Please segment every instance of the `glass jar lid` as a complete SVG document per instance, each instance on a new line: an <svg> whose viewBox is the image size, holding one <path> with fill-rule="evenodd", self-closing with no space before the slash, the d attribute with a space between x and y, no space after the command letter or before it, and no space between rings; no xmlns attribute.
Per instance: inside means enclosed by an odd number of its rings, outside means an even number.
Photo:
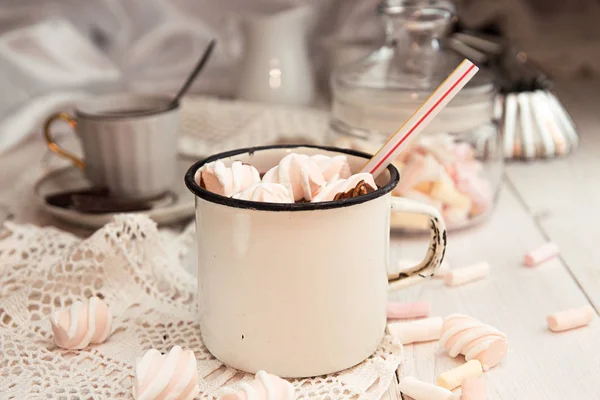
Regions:
<svg viewBox="0 0 600 400"><path fill-rule="evenodd" d="M366 57L333 71L331 82L333 95L332 114L332 124L341 130L365 137L375 135L384 138L390 135L416 110L462 61L462 57L452 51L445 50L440 43L451 27L454 9L451 2L444 0L388 0L381 3L378 10L386 29L386 39L384 44ZM423 132L458 131L468 130L492 120L492 105L495 92L491 76L481 69L475 76Z"/></svg>
<svg viewBox="0 0 600 400"><path fill-rule="evenodd" d="M444 50L441 45L441 41L450 27L453 15L453 7L450 2L437 0L424 1L406 0L389 0L381 3L378 10L384 22L386 31L386 42L381 48L357 62L344 67L334 72L333 83L344 87L359 87L367 89L378 89L388 91L405 92L407 97L421 104L462 61L462 57L451 51ZM493 91L492 77L484 71L480 71L465 87L456 98L468 98Z"/></svg>

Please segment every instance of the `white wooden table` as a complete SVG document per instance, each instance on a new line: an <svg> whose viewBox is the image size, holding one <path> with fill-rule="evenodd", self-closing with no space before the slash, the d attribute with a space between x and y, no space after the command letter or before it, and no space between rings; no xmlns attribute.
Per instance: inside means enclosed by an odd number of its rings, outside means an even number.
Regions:
<svg viewBox="0 0 600 400"><path fill-rule="evenodd" d="M545 324L546 315L557 310L589 304L600 310L600 174L600 82L558 89L563 101L579 126L582 136L581 148L578 153L563 159L529 164L516 163L507 166L505 183L494 216L482 226L449 235L447 257L453 266L462 266L485 260L491 264L492 272L488 279L457 288L446 288L441 281L433 281L390 295L397 301L431 301L433 315L445 316L451 313L469 314L504 331L509 337L510 353L505 362L485 374L489 400L583 400L600 399L600 319L596 318L589 327L557 334L548 331ZM38 210L31 198L31 187L41 172L38 165L45 152L42 142L36 136L9 154L0 156L0 206L20 210L14 217L16 221L44 225L55 222ZM441 372L458 365L461 361L450 358L433 343L405 346L405 361L398 376L410 375L432 383ZM521 266L523 254L548 240L556 242L562 250L562 256L533 269ZM392 236L392 260L418 258L425 252L425 239ZM396 388L391 387L389 399L397 399Z"/></svg>
<svg viewBox="0 0 600 400"><path fill-rule="evenodd" d="M508 164L506 168L505 184L495 213L487 224L471 230L449 234L447 257L452 266L458 267L485 260L490 263L492 270L488 279L457 288L447 288L439 281L431 281L417 287L391 294L393 299L403 301L429 301L432 305L432 314L443 316L453 313L466 313L496 327L508 334L511 353L501 365L485 373L489 400L542 400L566 399L571 400L600 399L600 320L596 317L589 327L561 333L552 333L546 329L545 316L555 311L590 304L600 312L600 122L600 83L559 88L560 97L573 116L581 132L581 148L577 153L566 158L545 162ZM399 371L399 376L410 375L434 383L437 375L465 361L452 359L432 343L405 346L404 364ZM549 240L555 242L561 248L561 257L534 268L522 267L522 257L526 252ZM422 256L425 247L423 239L407 239L398 237L392 241L395 258L413 258Z"/></svg>

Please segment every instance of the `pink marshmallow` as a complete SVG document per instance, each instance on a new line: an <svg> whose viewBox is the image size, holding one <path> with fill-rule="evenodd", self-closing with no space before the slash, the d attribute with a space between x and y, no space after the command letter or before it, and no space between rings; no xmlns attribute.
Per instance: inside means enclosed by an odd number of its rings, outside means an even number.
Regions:
<svg viewBox="0 0 600 400"><path fill-rule="evenodd" d="M392 322L388 323L388 331L404 345L414 343L432 341L440 339L443 325L443 319L440 317L431 317L414 321Z"/></svg>
<svg viewBox="0 0 600 400"><path fill-rule="evenodd" d="M284 157L277 165L266 172L262 179L263 182L276 183L283 184L295 201L304 199L310 201L321 189L326 183L319 165L307 155L292 153Z"/></svg>
<svg viewBox="0 0 600 400"><path fill-rule="evenodd" d="M56 343L60 347L66 349L82 349L86 347L90 344L98 344L102 343L107 339L111 332L112 326L112 314L106 303L101 299L95 296L84 302L80 301L74 302L68 309L60 310L52 314L50 320Z"/></svg>
<svg viewBox="0 0 600 400"><path fill-rule="evenodd" d="M446 274L444 278L444 281L447 286L456 286L472 282L486 277L489 275L490 267L487 262L482 262L462 268L453 269Z"/></svg>
<svg viewBox="0 0 600 400"><path fill-rule="evenodd" d="M410 160L402 170L401 173L401 179L395 191L396 192L401 194L407 192L415 186L422 182L435 181L439 180L442 167L434 157L430 155L424 156L417 154L413 154Z"/></svg>
<svg viewBox="0 0 600 400"><path fill-rule="evenodd" d="M430 312L430 304L426 302L405 303L395 302L388 302L387 304L386 311L388 319L404 319L421 318L428 317Z"/></svg>
<svg viewBox="0 0 600 400"><path fill-rule="evenodd" d="M464 315L455 314L449 316L444 320L440 342L440 346L446 348L451 357L455 357L459 354L464 354L466 362L477 358L485 371L501 362L508 355L508 342L504 333L471 317Z"/></svg>
<svg viewBox="0 0 600 400"><path fill-rule="evenodd" d="M234 194L244 190L253 185L260 182L260 176L258 171L252 166L244 164L239 161L234 161L229 168L220 160L206 164L195 173L195 180L198 185L202 185L208 190L223 196L230 197Z"/></svg>
<svg viewBox="0 0 600 400"><path fill-rule="evenodd" d="M460 399L463 400L486 400L486 391L485 382L482 376L477 378L469 378L465 379L462 383L462 391Z"/></svg>
<svg viewBox="0 0 600 400"><path fill-rule="evenodd" d="M462 161L469 161L473 159L474 157L474 151L470 144L463 142L455 144L454 149L454 154L457 160Z"/></svg>
<svg viewBox="0 0 600 400"><path fill-rule="evenodd" d="M218 400L269 400L273 399L282 400L291 400L295 399L295 389L291 383L275 375L266 373L265 371L258 371L254 380L250 383L242 382L238 390L227 388L222 389Z"/></svg>
<svg viewBox="0 0 600 400"><path fill-rule="evenodd" d="M342 179L329 183L320 189L319 193L312 198L311 202L316 202L333 201L335 197L338 193L344 193L354 188L362 181L363 181L374 189L378 188L372 176L370 173L357 173L346 179Z"/></svg>
<svg viewBox="0 0 600 400"><path fill-rule="evenodd" d="M174 346L165 356L155 349L149 349L137 363L135 369L135 377L133 391L133 397L137 400L161 399L184 400L194 399L199 394L198 375L196 359L192 350L184 350L179 346Z"/></svg>
<svg viewBox="0 0 600 400"><path fill-rule="evenodd" d="M538 265L557 256L560 252L558 246L551 242L549 242L531 251L524 256L524 265L529 266L529 267Z"/></svg>
<svg viewBox="0 0 600 400"><path fill-rule="evenodd" d="M471 198L472 203L476 213L479 214L489 209L493 200L493 192L489 182L473 174L465 179L460 179L457 183L457 189Z"/></svg>
<svg viewBox="0 0 600 400"><path fill-rule="evenodd" d="M351 169L347 161L347 157L343 155L337 156L314 155L310 158L317 163L323 174L324 179L328 182L334 181L340 179L348 179L352 174Z"/></svg>
<svg viewBox="0 0 600 400"><path fill-rule="evenodd" d="M593 319L595 313L593 308L588 305L582 307L561 311L548 316L547 319L548 328L554 332L559 332L584 326L588 325Z"/></svg>

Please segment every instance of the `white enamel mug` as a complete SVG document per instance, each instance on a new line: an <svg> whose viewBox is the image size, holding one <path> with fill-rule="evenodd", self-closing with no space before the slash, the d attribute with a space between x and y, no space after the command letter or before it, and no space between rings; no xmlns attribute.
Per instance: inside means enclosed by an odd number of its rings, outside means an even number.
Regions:
<svg viewBox="0 0 600 400"><path fill-rule="evenodd" d="M413 201L392 197L391 192L400 179L397 169L391 165L375 180L379 188L374 192L354 198L333 202L286 204L251 202L224 197L201 188L194 181L195 172L206 163L220 159L227 165L237 160L254 165L262 174L275 165L288 153L336 155L345 153L353 171L358 171L366 162L370 155L354 151L312 146L272 146L231 151L213 156L192 166L185 176L186 185L196 195L196 220L198 243L199 316L202 338L209 351L227 365L251 373L263 369L280 376L298 378L333 373L356 365L371 355L382 342L386 325L386 306L389 288L399 288L420 282L432 275L443 259L446 242L446 232L443 220L435 208ZM422 263L399 274L388 283L388 260L390 225L390 214L390 210L427 215L431 221L431 241L428 253Z"/></svg>
<svg viewBox="0 0 600 400"><path fill-rule="evenodd" d="M76 105L74 117L62 111L49 117L44 128L44 135L49 149L58 155L68 159L85 173L86 177L94 186L108 188L112 196L126 198L150 198L158 196L171 189L176 176L177 156L177 134L179 123L179 105L170 105L171 100L169 96L124 93L96 97ZM50 129L55 120L65 120L75 131L82 145L84 155L83 159L60 147L53 138Z"/></svg>

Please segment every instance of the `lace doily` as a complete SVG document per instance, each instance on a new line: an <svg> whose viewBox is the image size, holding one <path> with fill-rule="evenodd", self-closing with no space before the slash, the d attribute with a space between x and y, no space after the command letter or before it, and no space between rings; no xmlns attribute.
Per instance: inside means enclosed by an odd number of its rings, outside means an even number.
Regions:
<svg viewBox="0 0 600 400"><path fill-rule="evenodd" d="M212 399L220 387L253 378L222 364L209 353L202 343L196 316L196 280L181 264L193 244L194 229L188 229L181 235L161 234L153 222L143 216L123 215L84 240L52 227L46 228L6 223L0 241L0 399L94 399L131 398L135 360L151 347L166 352L176 344L193 350L197 358L201 390L200 399ZM299 399L341 399L378 400L386 390L401 360L402 347L388 336L374 355L360 365L337 374L293 381ZM69 306L75 300L88 298L94 295L103 297L115 315L112 334L106 342L80 351L62 350L54 344L48 316L56 309Z"/></svg>

